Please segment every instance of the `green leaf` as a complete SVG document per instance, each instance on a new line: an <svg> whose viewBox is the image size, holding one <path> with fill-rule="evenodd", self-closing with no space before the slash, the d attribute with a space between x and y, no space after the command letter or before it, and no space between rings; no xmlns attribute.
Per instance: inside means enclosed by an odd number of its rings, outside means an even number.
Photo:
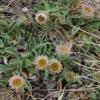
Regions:
<svg viewBox="0 0 100 100"><path fill-rule="evenodd" d="M26 59L25 62L25 66L27 67L32 65L33 63L30 59Z"/></svg>
<svg viewBox="0 0 100 100"><path fill-rule="evenodd" d="M30 52L23 52L25 53L21 53L21 57L25 58L29 58L32 57L32 53Z"/></svg>
<svg viewBox="0 0 100 100"><path fill-rule="evenodd" d="M0 48L3 48L4 46L4 44L2 40L0 38Z"/></svg>
<svg viewBox="0 0 100 100"><path fill-rule="evenodd" d="M15 70L21 71L22 69L23 64L23 60L19 59L15 59L15 60L10 61L8 67L11 71L11 69L17 69Z"/></svg>
<svg viewBox="0 0 100 100"><path fill-rule="evenodd" d="M0 64L0 72L6 72L6 67L5 66Z"/></svg>
<svg viewBox="0 0 100 100"><path fill-rule="evenodd" d="M7 47L6 49L5 47L5 52L9 54L16 55L17 53L17 49L14 47Z"/></svg>
<svg viewBox="0 0 100 100"><path fill-rule="evenodd" d="M84 28L92 30L93 29L94 30L98 30L100 27L100 20L93 20L93 21L86 23L86 26L85 24Z"/></svg>
<svg viewBox="0 0 100 100"><path fill-rule="evenodd" d="M45 71L44 75L46 80L48 80L48 76L49 74L48 70L45 70Z"/></svg>
<svg viewBox="0 0 100 100"><path fill-rule="evenodd" d="M6 21L5 21L1 19L0 20L0 25L7 25Z"/></svg>
<svg viewBox="0 0 100 100"><path fill-rule="evenodd" d="M44 1L44 5L46 10L49 10L50 8L50 6L48 2Z"/></svg>
<svg viewBox="0 0 100 100"><path fill-rule="evenodd" d="M25 87L30 91L32 91L32 84L31 86L30 82L26 81L25 83Z"/></svg>
<svg viewBox="0 0 100 100"><path fill-rule="evenodd" d="M66 23L65 16L66 15L60 15L62 14L59 15L60 19L59 20L61 24L65 24Z"/></svg>
<svg viewBox="0 0 100 100"><path fill-rule="evenodd" d="M79 30L81 28L77 27L79 28L72 28L71 33L72 35L76 34Z"/></svg>
<svg viewBox="0 0 100 100"><path fill-rule="evenodd" d="M0 34L0 37L8 39L9 37L10 36L6 33L2 33L4 34Z"/></svg>

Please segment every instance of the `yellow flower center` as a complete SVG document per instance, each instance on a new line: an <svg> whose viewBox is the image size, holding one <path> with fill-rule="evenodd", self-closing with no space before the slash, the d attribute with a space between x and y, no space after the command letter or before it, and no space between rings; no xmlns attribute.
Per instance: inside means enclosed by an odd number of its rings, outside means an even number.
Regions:
<svg viewBox="0 0 100 100"><path fill-rule="evenodd" d="M87 13L91 13L91 8L87 7L85 9L86 14Z"/></svg>
<svg viewBox="0 0 100 100"><path fill-rule="evenodd" d="M38 17L38 21L41 22L45 22L45 17L41 15L39 16Z"/></svg>
<svg viewBox="0 0 100 100"><path fill-rule="evenodd" d="M20 79L17 79L13 80L13 86L16 87L21 87L22 83L22 80Z"/></svg>
<svg viewBox="0 0 100 100"><path fill-rule="evenodd" d="M55 61L54 63L52 63L50 67L52 71L55 71L53 72L57 71L59 66L58 65Z"/></svg>
<svg viewBox="0 0 100 100"><path fill-rule="evenodd" d="M38 62L38 66L43 68L46 67L47 63L45 59L40 59Z"/></svg>
<svg viewBox="0 0 100 100"><path fill-rule="evenodd" d="M67 72L66 79L69 80L73 80L74 76L72 72Z"/></svg>
<svg viewBox="0 0 100 100"><path fill-rule="evenodd" d="M60 47L60 51L64 53L68 52L67 51L67 48L65 47Z"/></svg>

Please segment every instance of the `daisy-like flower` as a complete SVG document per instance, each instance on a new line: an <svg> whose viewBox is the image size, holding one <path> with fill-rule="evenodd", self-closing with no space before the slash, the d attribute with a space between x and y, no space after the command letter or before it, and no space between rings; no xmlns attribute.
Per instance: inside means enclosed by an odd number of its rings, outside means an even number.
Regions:
<svg viewBox="0 0 100 100"><path fill-rule="evenodd" d="M20 76L14 76L10 78L9 81L9 87L10 85L12 89L20 89L24 84L24 79Z"/></svg>
<svg viewBox="0 0 100 100"><path fill-rule="evenodd" d="M35 63L34 61L35 65L39 68L37 69L44 70L47 68L49 61L48 62L48 57L43 55L39 56L38 55L35 59Z"/></svg>
<svg viewBox="0 0 100 100"><path fill-rule="evenodd" d="M68 71L67 73L66 71L65 79L69 81L73 80L74 78L74 73L72 71Z"/></svg>
<svg viewBox="0 0 100 100"><path fill-rule="evenodd" d="M70 55L71 51L72 45L71 43L66 43L68 44L64 44L56 45L56 53L61 56Z"/></svg>
<svg viewBox="0 0 100 100"><path fill-rule="evenodd" d="M35 21L39 24L41 25L46 23L48 19L48 14L45 12L40 12L36 14L35 17Z"/></svg>
<svg viewBox="0 0 100 100"><path fill-rule="evenodd" d="M92 6L88 4L84 4L82 7L82 11L81 9L82 13L82 15L85 17L93 17L94 15L94 11L95 11L93 6Z"/></svg>
<svg viewBox="0 0 100 100"><path fill-rule="evenodd" d="M53 74L60 73L62 69L62 65L61 62L60 62L56 59L52 59L50 62L49 67L50 73Z"/></svg>

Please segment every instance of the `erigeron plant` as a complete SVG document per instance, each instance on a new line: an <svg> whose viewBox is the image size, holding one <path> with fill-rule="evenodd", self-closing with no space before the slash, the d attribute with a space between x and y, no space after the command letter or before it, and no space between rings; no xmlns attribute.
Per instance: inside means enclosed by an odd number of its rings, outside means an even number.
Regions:
<svg viewBox="0 0 100 100"><path fill-rule="evenodd" d="M100 47L99 42L100 38L99 34L100 26L100 20L97 16L98 11L96 8L96 3L92 0L91 1L83 0L38 0L36 1L32 0L26 1L28 0L11 0L10 4L6 1L7 5L4 10L5 1L0 0L0 5L0 86L8 88L11 90L19 90L16 92L21 94L27 93L31 91L32 95L36 97L36 94L41 95L42 88L46 89L46 93L50 92L54 90L59 92L63 94L67 92L69 97L69 91L75 92L79 99L82 99L83 94L87 93L87 98L90 99L99 100L99 95L98 97L99 91L100 79L99 75L100 67ZM35 94L34 91L38 89L33 87L39 87L39 85L43 85ZM81 95L75 91L80 91L80 88L83 89ZM40 84L38 85L34 86L35 82ZM65 95L61 95L61 98L63 98L62 96L66 97ZM1 5L3 1L4 5ZM94 90L95 91L91 91L91 89ZM48 93L47 98L49 94ZM27 98L26 94L25 95Z"/></svg>

